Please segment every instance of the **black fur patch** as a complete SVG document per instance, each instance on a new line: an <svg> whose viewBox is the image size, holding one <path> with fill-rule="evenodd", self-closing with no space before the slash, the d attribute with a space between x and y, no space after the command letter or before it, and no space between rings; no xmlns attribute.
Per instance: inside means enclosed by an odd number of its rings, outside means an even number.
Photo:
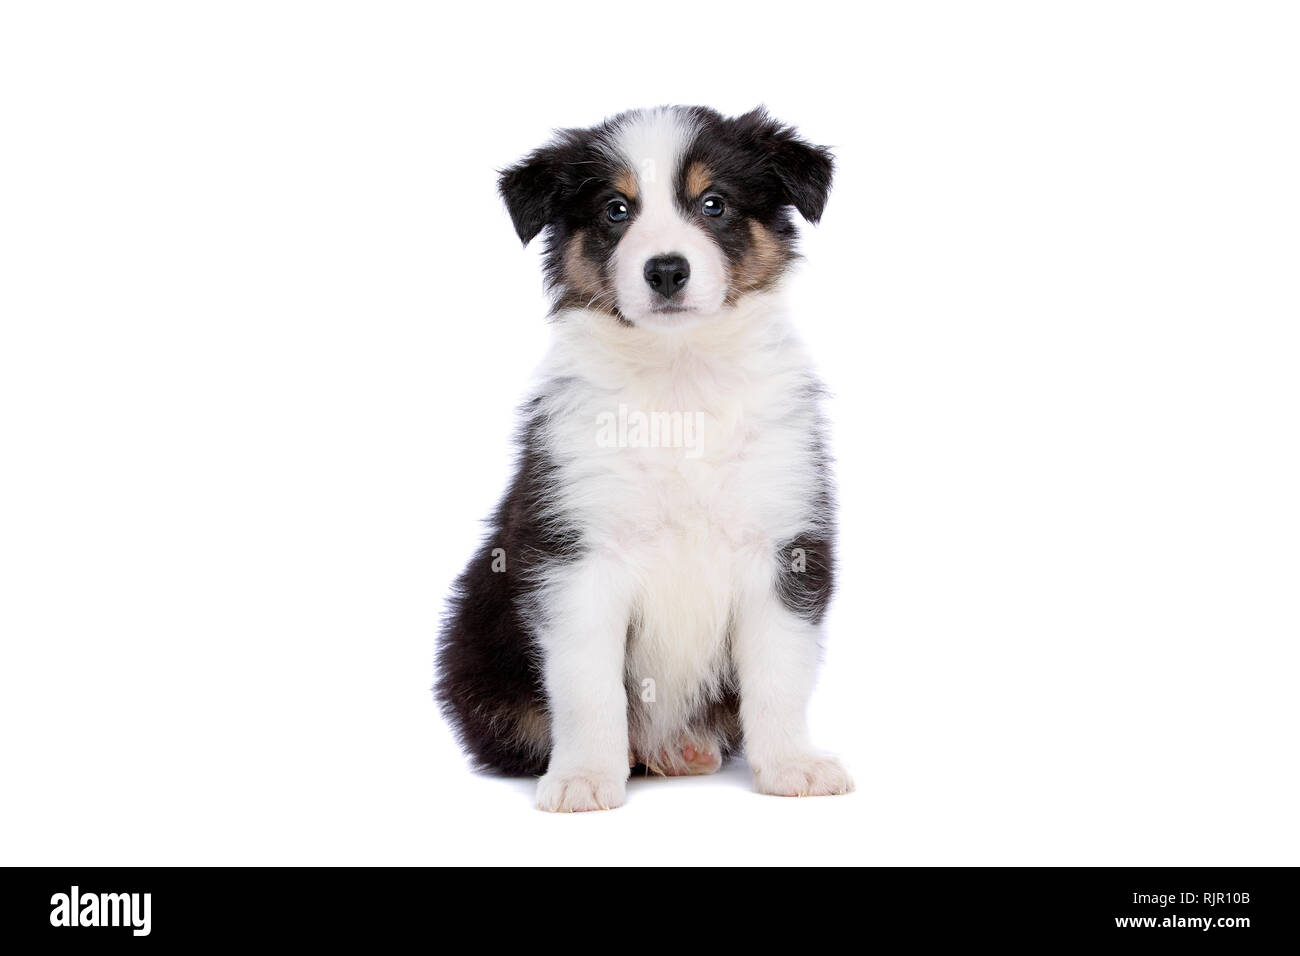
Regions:
<svg viewBox="0 0 1300 956"><path fill-rule="evenodd" d="M823 439L824 425L818 420L812 453L817 462L821 482L811 503L816 513L823 517L816 529L802 533L780 547L776 556L778 572L776 584L779 595L786 607L815 624L820 623L826 614L834 589L835 553L834 491L831 481L831 461ZM818 386L808 398L815 402L823 391Z"/></svg>
<svg viewBox="0 0 1300 956"><path fill-rule="evenodd" d="M517 474L493 517L489 535L456 582L438 645L436 699L478 769L514 774L541 774L546 768L550 748L549 719L537 650L520 612L533 586L531 576L543 562L576 557L581 549L576 530L552 519L547 497L553 468L537 438L538 423L536 401L524 421ZM501 549L505 569L494 571L495 549Z"/></svg>
<svg viewBox="0 0 1300 956"><path fill-rule="evenodd" d="M820 623L824 617L833 591L834 559L834 537L827 532L801 534L779 549L777 557L780 567L777 583L781 599L789 609L815 623Z"/></svg>

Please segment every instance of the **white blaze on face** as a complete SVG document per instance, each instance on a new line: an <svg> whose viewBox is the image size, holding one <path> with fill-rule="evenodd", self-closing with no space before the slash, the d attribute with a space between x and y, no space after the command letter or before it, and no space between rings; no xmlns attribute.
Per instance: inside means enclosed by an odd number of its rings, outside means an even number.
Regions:
<svg viewBox="0 0 1300 956"><path fill-rule="evenodd" d="M613 258L613 282L620 312L630 321L644 326L673 326L688 324L692 317L720 311L726 296L726 270L723 252L698 222L691 221L677 206L676 193L682 158L696 133L688 117L673 110L660 109L639 114L621 128L612 146L637 177L639 210L619 242ZM691 273L685 287L668 301L652 289L645 279L646 262L652 258L674 254L686 257ZM663 311L666 307L680 311Z"/></svg>

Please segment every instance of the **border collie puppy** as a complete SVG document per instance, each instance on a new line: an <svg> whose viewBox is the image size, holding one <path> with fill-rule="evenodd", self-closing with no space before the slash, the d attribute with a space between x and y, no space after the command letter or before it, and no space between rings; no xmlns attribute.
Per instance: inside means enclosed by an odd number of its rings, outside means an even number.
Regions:
<svg viewBox="0 0 1300 956"><path fill-rule="evenodd" d="M817 381L781 302L781 279L797 255L792 209L814 224L823 212L832 179L832 156L759 110L729 119L708 108L673 107L624 113L590 129L565 131L500 175L500 193L524 245L544 231L546 276L553 299L554 341L523 414L519 466L481 549L458 579L439 641L437 698L478 768L513 774L540 774L536 804L549 811L601 810L623 804L630 767L668 775L710 774L742 744L759 792L791 796L846 793L853 785L842 764L812 747L804 717L819 657L820 626L832 591L833 514Z"/></svg>

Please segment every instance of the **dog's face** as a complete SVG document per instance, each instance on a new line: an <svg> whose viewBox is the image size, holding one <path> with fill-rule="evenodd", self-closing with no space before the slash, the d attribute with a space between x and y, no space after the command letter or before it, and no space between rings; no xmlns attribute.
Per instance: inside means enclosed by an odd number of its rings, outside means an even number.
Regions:
<svg viewBox="0 0 1300 956"><path fill-rule="evenodd" d="M637 326L670 327L693 323L733 305L740 297L773 285L795 257L796 231L788 210L793 206L806 219L815 223L823 212L833 173L829 151L809 144L760 109L732 119L702 107L672 107L622 114L592 129L568 130L500 175L500 190L520 238L526 243L547 229L546 270L557 307L596 308Z"/></svg>

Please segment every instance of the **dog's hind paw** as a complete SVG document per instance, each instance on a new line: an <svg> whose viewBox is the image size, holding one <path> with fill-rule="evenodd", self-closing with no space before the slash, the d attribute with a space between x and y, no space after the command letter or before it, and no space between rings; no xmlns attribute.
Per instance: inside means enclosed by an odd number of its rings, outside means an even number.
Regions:
<svg viewBox="0 0 1300 956"><path fill-rule="evenodd" d="M653 758L644 761L649 772L663 776L707 775L716 772L722 765L721 750L716 741L708 739L700 740L692 737L683 739L675 749L667 749L660 752Z"/></svg>

